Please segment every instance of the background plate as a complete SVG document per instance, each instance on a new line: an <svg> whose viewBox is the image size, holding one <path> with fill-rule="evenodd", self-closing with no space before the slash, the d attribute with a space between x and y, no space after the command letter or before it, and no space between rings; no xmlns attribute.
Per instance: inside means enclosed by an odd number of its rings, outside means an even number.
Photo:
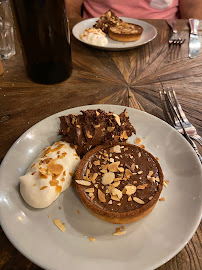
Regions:
<svg viewBox="0 0 202 270"><path fill-rule="evenodd" d="M37 210L30 207L24 202L19 193L19 182L18 177L23 174L31 163L45 147L58 140L59 116L72 113L77 114L82 110L99 108L117 113L122 112L126 107L113 105L92 105L67 110L48 117L32 127L19 138L11 148L2 162L0 174L0 218L2 227L9 239L19 251L35 263L44 268L61 270L68 269L96 270L111 269L121 270L138 269L153 269L166 262L179 252L190 239L196 230L201 218L201 206L202 172L200 162L189 144L179 133L166 123L151 115L131 108L127 108L131 121L136 129L138 137L142 138L147 150L159 158L166 180L170 180L168 187L163 189L161 196L167 199L163 202L158 202L151 214L135 223L126 225L126 234L118 237L111 235L119 225L107 223L91 215L81 203L74 189L70 187L49 208ZM53 218L58 218L65 223L67 230L63 234L53 223ZM96 237L95 243L89 242L88 236ZM135 136L130 138L130 143L134 142ZM78 208L80 214L76 213Z"/></svg>
<svg viewBox="0 0 202 270"><path fill-rule="evenodd" d="M132 42L121 42L113 40L106 35L108 39L108 44L105 46L100 46L92 45L88 43L83 41L80 37L84 30L88 28L92 28L95 23L99 18L93 18L82 21L77 24L73 27L72 32L75 38L84 43L91 46L99 49L108 50L118 50L118 51L122 50L126 50L134 48L140 46L149 42L155 38L157 34L157 31L155 27L150 24L140 20L129 18L123 17L119 17L124 21L130 23L137 24L143 27L143 32L141 37L139 40Z"/></svg>

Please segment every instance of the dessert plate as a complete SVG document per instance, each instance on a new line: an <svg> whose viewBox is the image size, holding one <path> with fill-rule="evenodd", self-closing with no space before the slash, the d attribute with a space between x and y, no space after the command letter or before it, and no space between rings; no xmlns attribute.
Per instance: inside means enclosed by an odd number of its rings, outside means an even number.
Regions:
<svg viewBox="0 0 202 270"><path fill-rule="evenodd" d="M107 223L91 215L81 203L73 186L60 195L59 199L47 208L38 210L30 207L24 202L19 193L19 176L23 174L31 163L45 147L60 139L58 135L59 121L58 117L72 113L77 115L81 110L92 109L101 109L117 113L121 113L126 107L113 105L89 105L67 110L48 117L32 127L21 136L10 149L2 162L0 174L0 214L1 226L9 239L17 249L33 262L45 269L53 270L74 269L92 270L113 269L119 270L130 269L153 269L165 263L179 252L192 237L200 222L202 206L201 200L202 196L202 171L200 163L189 143L175 130L165 122L149 114L131 108L127 108L130 120L136 129L138 137L142 139L146 149L158 158L163 170L166 180L170 180L168 187L163 189L161 197L165 197L166 201L159 201L153 211L146 217L134 223L126 225L126 234L119 236L111 235L119 225ZM65 223L66 231L62 233L52 221L56 218ZM95 238L95 242L88 241L90 236ZM130 143L134 142L135 136L130 138Z"/></svg>
<svg viewBox="0 0 202 270"><path fill-rule="evenodd" d="M129 18L124 17L120 17L123 21L139 25L143 28L143 32L141 37L139 40L132 42L121 42L113 40L107 35L106 36L108 40L108 44L105 46L101 46L93 45L89 43L83 41L80 37L84 30L88 28L92 28L95 23L99 18L93 18L82 21L78 23L73 27L72 32L75 38L84 43L93 47L104 50L111 50L115 51L126 50L134 48L145 44L151 41L156 37L157 33L157 31L155 27L150 24L140 20Z"/></svg>

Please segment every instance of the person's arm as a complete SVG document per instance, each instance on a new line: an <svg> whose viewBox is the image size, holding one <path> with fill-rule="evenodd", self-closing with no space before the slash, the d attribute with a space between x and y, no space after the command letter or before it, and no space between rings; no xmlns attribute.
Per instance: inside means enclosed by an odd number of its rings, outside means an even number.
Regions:
<svg viewBox="0 0 202 270"><path fill-rule="evenodd" d="M81 9L83 2L83 0L65 0L66 4L66 11L68 15L69 18L76 18L81 17Z"/></svg>
<svg viewBox="0 0 202 270"><path fill-rule="evenodd" d="M181 19L187 19L191 18L202 19L202 0L179 0L179 7L180 15Z"/></svg>

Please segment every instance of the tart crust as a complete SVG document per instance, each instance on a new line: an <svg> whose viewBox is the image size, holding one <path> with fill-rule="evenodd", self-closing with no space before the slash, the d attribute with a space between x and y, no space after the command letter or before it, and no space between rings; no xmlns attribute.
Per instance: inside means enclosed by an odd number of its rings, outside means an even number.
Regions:
<svg viewBox="0 0 202 270"><path fill-rule="evenodd" d="M76 189L81 200L84 205L92 214L101 219L108 222L118 224L125 224L134 222L146 216L152 211L156 204L158 200L163 187L163 173L161 168L158 162L154 157L154 156L145 150L142 149L135 145L130 144L126 143L118 143L113 145L100 145L90 151L84 156L79 165L76 172L75 179L78 180L82 180L89 162L92 156L99 152L112 147L116 145L124 146L125 147L129 146L135 148L141 149L141 153L145 154L154 161L158 171L159 182L158 183L157 189L152 199L135 210L123 212L113 211L108 210L101 207L97 205L97 203L86 196L84 187L76 182Z"/></svg>

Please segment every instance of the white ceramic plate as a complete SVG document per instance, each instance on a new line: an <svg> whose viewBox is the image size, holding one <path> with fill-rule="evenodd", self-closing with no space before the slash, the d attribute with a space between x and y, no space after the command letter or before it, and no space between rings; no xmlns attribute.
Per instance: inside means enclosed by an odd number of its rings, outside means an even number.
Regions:
<svg viewBox="0 0 202 270"><path fill-rule="evenodd" d="M143 143L148 151L158 158L165 175L165 179L170 180L168 187L164 188L161 196L167 199L163 202L158 202L151 214L136 223L126 225L126 234L118 237L111 235L119 225L107 223L98 219L89 213L81 203L74 189L70 187L50 207L40 210L33 209L24 202L19 193L19 184L18 177L24 173L32 161L36 158L43 148L58 140L59 116L72 113L77 114L82 110L99 108L117 113L122 112L125 107L112 105L92 105L88 106L75 108L55 114L43 120L31 128L20 137L10 149L2 163L0 174L0 217L2 227L11 242L15 245L18 250L35 263L46 269L62 270L67 269L97 270L110 269L122 270L137 269L153 269L166 262L179 252L190 239L199 225L201 214L201 188L202 172L200 162L188 142L176 131L166 123L151 115L131 108L127 108L131 120L137 131L137 136L143 139ZM53 223L53 218L58 218L65 223L67 230L63 234ZM96 237L95 243L89 241L88 236ZM134 142L135 136L130 138L130 142ZM78 208L80 214L76 213Z"/></svg>
<svg viewBox="0 0 202 270"><path fill-rule="evenodd" d="M92 45L89 43L83 41L80 37L84 30L88 28L91 28L99 18L93 18L82 21L77 24L73 27L72 32L75 38L84 43L93 47L94 47L105 50L126 50L134 48L140 46L149 42L155 38L157 34L157 31L155 27L150 24L140 20L129 18L124 17L120 17L123 21L139 25L143 28L143 32L141 37L139 40L132 42L121 42L113 40L107 35L108 43L106 46L100 46Z"/></svg>

